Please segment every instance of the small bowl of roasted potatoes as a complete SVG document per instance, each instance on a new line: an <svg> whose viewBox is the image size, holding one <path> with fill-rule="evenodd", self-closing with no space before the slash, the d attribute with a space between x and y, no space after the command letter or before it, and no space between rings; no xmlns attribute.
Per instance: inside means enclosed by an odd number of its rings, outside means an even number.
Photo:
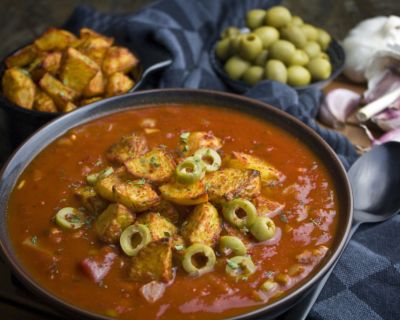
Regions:
<svg viewBox="0 0 400 320"><path fill-rule="evenodd" d="M210 53L211 63L214 69L227 85L237 92L243 92L262 81L269 80L277 81L288 85L299 91L313 87L320 88L324 87L342 71L345 59L344 50L331 36L327 31L305 22L301 17L294 15L284 6L275 6L268 9L253 9L244 14L242 26L230 26L224 29L212 48Z"/></svg>
<svg viewBox="0 0 400 320"><path fill-rule="evenodd" d="M77 35L65 30L51 27L31 43L17 50L5 58L0 65L1 88L0 99L1 109L5 111L9 128L10 143L15 147L24 139L42 125L62 114L101 100L133 91L140 87L150 71L167 66L171 62L166 58L147 54L143 57L143 52L139 56L129 48L120 44L112 37L106 36L88 28L82 28Z"/></svg>

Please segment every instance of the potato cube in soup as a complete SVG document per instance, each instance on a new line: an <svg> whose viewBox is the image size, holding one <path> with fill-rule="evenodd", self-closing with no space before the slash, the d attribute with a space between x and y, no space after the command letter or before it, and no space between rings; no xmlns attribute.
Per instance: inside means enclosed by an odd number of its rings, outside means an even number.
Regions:
<svg viewBox="0 0 400 320"><path fill-rule="evenodd" d="M194 210L183 224L182 226L181 233L186 242L190 244L199 243L204 244L210 246L214 246L218 240L221 232L221 222L218 213L217 209L210 203L204 203L196 206Z"/></svg>
<svg viewBox="0 0 400 320"><path fill-rule="evenodd" d="M156 241L165 238L169 238L177 233L177 229L174 224L173 224L166 218L160 214L155 212L149 212L151 213L146 213L139 216L136 222L138 224L143 224L147 226L149 230L151 235L152 241Z"/></svg>
<svg viewBox="0 0 400 320"><path fill-rule="evenodd" d="M102 68L105 74L109 76L117 72L127 73L131 71L135 67L139 64L138 58L130 52L127 48L114 46L108 49L104 58Z"/></svg>
<svg viewBox="0 0 400 320"><path fill-rule="evenodd" d="M142 178L138 180L132 180L116 183L113 187L113 196L115 201L123 204L135 212L140 212L145 211L156 205L161 201L158 195L152 188L150 184L146 183Z"/></svg>
<svg viewBox="0 0 400 320"><path fill-rule="evenodd" d="M94 225L96 232L101 240L107 243L117 243L123 230L134 222L135 218L135 214L131 212L128 208L120 204L114 204L109 205L106 209L96 220Z"/></svg>
<svg viewBox="0 0 400 320"><path fill-rule="evenodd" d="M63 84L75 90L76 92L81 93L89 83L92 78L96 75L99 70L99 66L92 60L75 49L73 48L68 48L66 52L66 58L61 70L60 78Z"/></svg>
<svg viewBox="0 0 400 320"><path fill-rule="evenodd" d="M172 245L170 240L163 239L156 242L152 242L142 249L139 252L136 256L132 258L132 262L129 273L129 278L134 281L143 282L148 282L153 280L167 282L172 279Z"/></svg>
<svg viewBox="0 0 400 320"><path fill-rule="evenodd" d="M190 132L186 136L184 132L181 136L181 141L180 141L184 155L186 156L194 154L198 150L202 148L209 148L214 150L218 150L222 147L222 143L220 138L217 137L211 132L194 131L196 132Z"/></svg>
<svg viewBox="0 0 400 320"><path fill-rule="evenodd" d="M94 188L90 186L82 186L75 189L74 194L78 199L83 207L91 213L96 215L100 213L107 207L108 203L109 202L105 200L98 195L97 194Z"/></svg>
<svg viewBox="0 0 400 320"><path fill-rule="evenodd" d="M35 96L33 109L38 111L47 112L56 112L58 111L56 106L53 101L46 93L39 89L37 89Z"/></svg>
<svg viewBox="0 0 400 320"><path fill-rule="evenodd" d="M52 98L59 109L63 110L67 104L69 102L73 101L77 96L76 91L66 86L58 80L48 73L46 73L39 82L39 86Z"/></svg>
<svg viewBox="0 0 400 320"><path fill-rule="evenodd" d="M208 201L208 197L205 185L202 181L198 181L191 184L182 184L175 182L170 183L162 185L159 189L163 197L167 200L179 205L195 205L203 203Z"/></svg>
<svg viewBox="0 0 400 320"><path fill-rule="evenodd" d="M34 83L27 73L27 72L22 69L16 68L11 68L6 70L3 76L2 82L3 92L4 96L12 102L24 108L28 109L32 109L34 102L36 87Z"/></svg>
<svg viewBox="0 0 400 320"><path fill-rule="evenodd" d="M160 148L156 148L147 153L141 157L128 159L125 163L125 165L129 173L136 177L145 178L155 183L162 183L168 181L172 176L174 172L175 168L175 164L174 160L171 155L165 150Z"/></svg>
<svg viewBox="0 0 400 320"><path fill-rule="evenodd" d="M150 209L152 210L150 211L158 212L162 216L166 218L174 224L178 224L180 220L180 215L181 215L177 208L170 202L163 199L161 199L160 203L155 207Z"/></svg>
<svg viewBox="0 0 400 320"><path fill-rule="evenodd" d="M58 50L63 50L67 48L76 38L73 34L65 30L58 29L54 28L49 28L42 36L35 40L34 44L38 49L43 51Z"/></svg>
<svg viewBox="0 0 400 320"><path fill-rule="evenodd" d="M133 80L124 74L120 72L119 72L112 74L108 79L106 89L106 97L110 97L123 94L127 92L131 89L132 89L135 83Z"/></svg>
<svg viewBox="0 0 400 320"><path fill-rule="evenodd" d="M6 66L9 68L18 67L24 67L28 65L34 61L37 57L38 56L38 52L37 48L33 45L28 45L5 59Z"/></svg>
<svg viewBox="0 0 400 320"><path fill-rule="evenodd" d="M123 167L116 170L112 173L111 174L101 178L96 181L94 188L95 190L100 196L109 201L114 202L114 195L113 188L115 184L127 181L128 177L127 173L124 167Z"/></svg>
<svg viewBox="0 0 400 320"><path fill-rule="evenodd" d="M141 156L145 154L148 150L147 140L144 135L139 134L135 133L124 136L117 142L111 146L108 150L106 154L107 159L112 162L123 164L127 160L131 158L136 158Z"/></svg>
<svg viewBox="0 0 400 320"><path fill-rule="evenodd" d="M235 198L243 198L250 199L260 194L261 188L260 172L255 170L228 168L207 174L205 178L205 182L208 187L207 192L211 202L221 203L225 201L229 201Z"/></svg>

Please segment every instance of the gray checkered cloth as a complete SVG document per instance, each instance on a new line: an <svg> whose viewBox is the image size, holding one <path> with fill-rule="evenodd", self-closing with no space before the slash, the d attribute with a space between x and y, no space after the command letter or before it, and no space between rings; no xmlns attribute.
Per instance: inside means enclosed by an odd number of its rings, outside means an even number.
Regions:
<svg viewBox="0 0 400 320"><path fill-rule="evenodd" d="M279 0L162 0L134 14L114 15L100 13L87 6L78 7L64 26L75 32L85 26L114 37L120 42L126 43L141 40L140 46L146 46L151 40L162 46L172 57L174 63L153 83L153 87L175 87L200 88L229 91L225 84L214 72L210 64L209 51L223 29L230 25L243 25L243 13L252 8L260 7L267 8L280 2ZM353 319L372 320L400 320L400 217L397 217L378 225L361 228L344 253L318 301L310 315L310 319L341 320ZM358 157L351 143L344 137L336 132L322 128L314 121L320 103L321 93L315 90L310 90L299 95L288 86L273 82L266 81L254 87L245 94L250 97L269 103L295 116L315 130L331 145L347 169Z"/></svg>

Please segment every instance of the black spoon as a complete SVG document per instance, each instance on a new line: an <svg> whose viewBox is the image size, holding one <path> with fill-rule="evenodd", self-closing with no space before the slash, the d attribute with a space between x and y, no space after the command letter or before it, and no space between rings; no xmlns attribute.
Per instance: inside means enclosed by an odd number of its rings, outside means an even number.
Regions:
<svg viewBox="0 0 400 320"><path fill-rule="evenodd" d="M400 142L389 142L373 148L373 149L359 158L350 169L348 174L353 193L354 201L354 213L352 227L346 245L350 239L361 224L366 223L376 223L385 221L400 212L400 198L397 191L400 189L400 168L399 164L400 154ZM316 286L314 290L285 314L282 320L304 320L307 316L320 294L331 274L339 258Z"/></svg>

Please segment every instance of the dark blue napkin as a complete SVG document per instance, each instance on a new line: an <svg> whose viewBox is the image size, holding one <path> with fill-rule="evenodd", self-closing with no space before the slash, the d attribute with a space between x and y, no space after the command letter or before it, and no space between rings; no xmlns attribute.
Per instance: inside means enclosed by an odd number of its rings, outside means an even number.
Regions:
<svg viewBox="0 0 400 320"><path fill-rule="evenodd" d="M115 15L100 13L86 6L79 6L64 26L75 32L85 26L117 38L117 42L128 43L135 41L132 46L147 47L151 41L161 46L171 55L173 62L153 84L154 87L175 87L198 88L229 91L225 85L214 72L210 64L209 57L210 48L223 29L230 25L243 26L243 14L249 9L258 7L265 8L279 3L279 0L161 0L135 14ZM400 240L400 216L376 226L362 228L350 243L309 318L330 320L345 319L361 319L365 320L400 319ZM254 87L244 94L250 97L264 101L295 116L319 133L337 153L346 169L358 158L354 148L345 137L334 131L326 129L318 125L315 120L321 98L321 91L309 90L299 95L296 91L285 85L273 82L264 82Z"/></svg>

